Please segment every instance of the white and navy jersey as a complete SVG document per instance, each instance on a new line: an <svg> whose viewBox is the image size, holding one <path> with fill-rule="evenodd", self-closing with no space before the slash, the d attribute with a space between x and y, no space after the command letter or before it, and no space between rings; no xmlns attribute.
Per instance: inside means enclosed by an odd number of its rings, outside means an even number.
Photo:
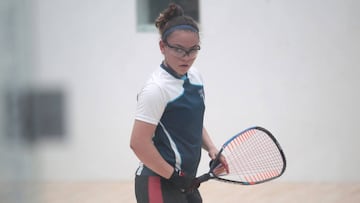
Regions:
<svg viewBox="0 0 360 203"><path fill-rule="evenodd" d="M202 136L204 109L205 111L204 98L203 82L199 73L195 68L191 68L186 75L180 78L169 68L162 64L152 75L138 95L138 101L135 119L156 125L157 127L153 138L153 142L158 151L167 162L176 168L190 175L195 176L197 171L201 156ZM154 175L156 174L141 163L137 171L137 175Z"/></svg>

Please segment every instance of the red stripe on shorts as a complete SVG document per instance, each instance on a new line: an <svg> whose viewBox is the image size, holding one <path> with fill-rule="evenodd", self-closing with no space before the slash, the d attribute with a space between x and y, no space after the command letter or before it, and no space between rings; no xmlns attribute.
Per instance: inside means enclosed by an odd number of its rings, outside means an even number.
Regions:
<svg viewBox="0 0 360 203"><path fill-rule="evenodd" d="M156 176L149 176L148 185L148 191L149 199L149 203L163 203L163 199L162 195L161 184L160 177Z"/></svg>

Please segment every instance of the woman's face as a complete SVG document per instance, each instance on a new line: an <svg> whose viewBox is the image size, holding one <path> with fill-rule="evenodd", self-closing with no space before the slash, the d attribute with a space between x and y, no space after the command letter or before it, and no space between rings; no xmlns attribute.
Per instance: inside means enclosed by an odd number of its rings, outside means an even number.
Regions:
<svg viewBox="0 0 360 203"><path fill-rule="evenodd" d="M160 40L160 49L165 58L164 60L165 64L173 69L180 76L185 75L192 65L196 58L198 50L200 49L199 42L199 38L198 33L186 30L176 30L168 36L165 42Z"/></svg>

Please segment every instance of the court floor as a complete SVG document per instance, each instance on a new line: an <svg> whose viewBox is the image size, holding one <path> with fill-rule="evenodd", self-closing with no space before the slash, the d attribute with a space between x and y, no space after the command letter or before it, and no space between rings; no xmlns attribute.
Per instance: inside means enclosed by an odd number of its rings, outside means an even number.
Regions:
<svg viewBox="0 0 360 203"><path fill-rule="evenodd" d="M248 186L244 186L214 181L203 183L200 189L203 197L204 203L230 203L234 202L251 203L310 203L360 203L360 183L295 183L273 182L258 185ZM28 184L25 186L12 186L0 184L0 203L17 203L21 202L32 203L135 203L133 184L131 181L127 182L63 182L35 184ZM21 189L21 193L17 192L16 189Z"/></svg>

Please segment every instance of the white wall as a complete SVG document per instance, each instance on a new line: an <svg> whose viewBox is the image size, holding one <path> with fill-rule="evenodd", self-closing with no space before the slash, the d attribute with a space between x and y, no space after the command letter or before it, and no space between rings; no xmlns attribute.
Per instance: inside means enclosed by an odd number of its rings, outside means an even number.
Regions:
<svg viewBox="0 0 360 203"><path fill-rule="evenodd" d="M206 125L218 147L229 137L249 126L260 125L272 131L283 147L288 159L288 169L281 181L360 181L359 133L359 81L360 26L359 1L337 0L273 1L269 0L245 1L228 0L222 1L208 0L201 2L202 49L196 65L202 72L206 81ZM129 141L136 101L136 95L142 84L162 59L157 45L158 33L136 33L136 1L37 0L34 5L36 57L36 85L63 87L68 92L68 133L65 142L43 142L37 148L38 157L42 164L42 177L47 180L107 180L132 179L138 161L129 148ZM208 161L205 154L199 172L205 172Z"/></svg>

